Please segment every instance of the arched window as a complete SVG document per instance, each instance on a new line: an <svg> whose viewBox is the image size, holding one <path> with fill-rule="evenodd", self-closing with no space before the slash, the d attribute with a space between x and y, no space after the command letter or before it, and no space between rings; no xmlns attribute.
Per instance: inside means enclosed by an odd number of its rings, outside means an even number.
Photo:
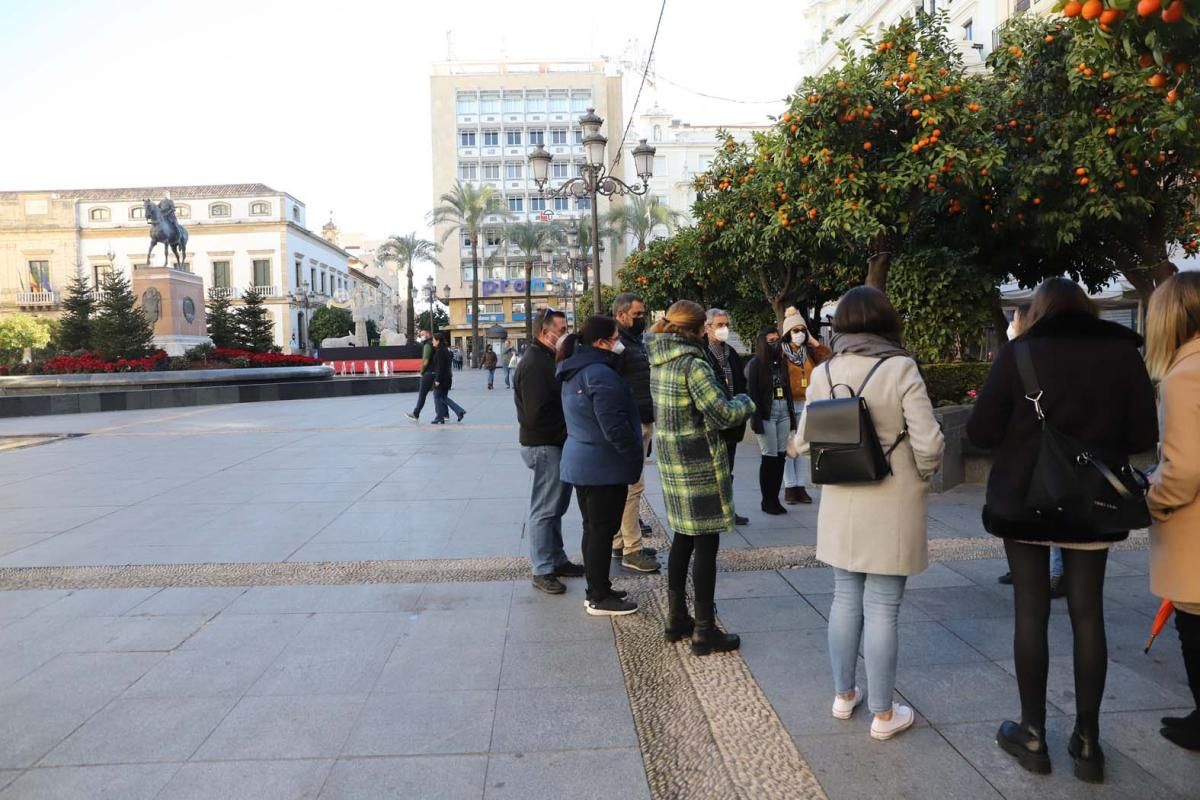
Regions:
<svg viewBox="0 0 1200 800"><path fill-rule="evenodd" d="M98 208L94 208L90 210L89 217L91 221L110 221L110 212L108 208L100 207Z"/></svg>
<svg viewBox="0 0 1200 800"><path fill-rule="evenodd" d="M209 210L210 217L229 217L231 214L231 209L229 203L219 202L210 205Z"/></svg>
<svg viewBox="0 0 1200 800"><path fill-rule="evenodd" d="M250 215L270 215L270 205L268 202L253 202L250 207Z"/></svg>
<svg viewBox="0 0 1200 800"><path fill-rule="evenodd" d="M190 218L190 206L184 204L176 205L176 213L177 219L186 219Z"/></svg>
<svg viewBox="0 0 1200 800"><path fill-rule="evenodd" d="M129 220L143 220L145 217L145 211L143 206L131 206L129 209Z"/></svg>

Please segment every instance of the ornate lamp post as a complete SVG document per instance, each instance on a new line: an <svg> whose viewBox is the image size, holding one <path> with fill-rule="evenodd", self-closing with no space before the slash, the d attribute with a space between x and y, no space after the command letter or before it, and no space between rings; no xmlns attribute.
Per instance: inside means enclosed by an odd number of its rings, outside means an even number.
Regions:
<svg viewBox="0 0 1200 800"><path fill-rule="evenodd" d="M437 326L436 317L434 313L434 304L437 299L437 289L433 275L427 277L424 286L424 293L429 306L429 312L431 333L436 335L437 331Z"/></svg>
<svg viewBox="0 0 1200 800"><path fill-rule="evenodd" d="M605 148L608 138L599 133L603 122L592 107L578 119L582 130L585 159L581 176L570 178L559 187L548 192L547 186L552 155L539 144L530 155L529 160L533 179L542 195L552 197L562 196L589 197L591 214L593 269L593 312L598 314L601 306L601 291L597 200L599 195L610 197L614 195L644 195L648 190L648 182L652 175L655 148L642 139L633 152L636 173L641 181L641 187L631 186L608 173L605 164Z"/></svg>

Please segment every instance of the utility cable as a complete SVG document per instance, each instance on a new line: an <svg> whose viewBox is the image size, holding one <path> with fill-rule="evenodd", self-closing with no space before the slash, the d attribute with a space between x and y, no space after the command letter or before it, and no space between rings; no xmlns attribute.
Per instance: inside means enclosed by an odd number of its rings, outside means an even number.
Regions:
<svg viewBox="0 0 1200 800"><path fill-rule="evenodd" d="M642 77L627 124L609 170L610 174L620 161L623 153L623 146L633 121L640 98L646 82L646 77L649 70L649 65L653 63L654 52L667 0L662 0L659 14L646 63L647 67L642 73Z"/></svg>

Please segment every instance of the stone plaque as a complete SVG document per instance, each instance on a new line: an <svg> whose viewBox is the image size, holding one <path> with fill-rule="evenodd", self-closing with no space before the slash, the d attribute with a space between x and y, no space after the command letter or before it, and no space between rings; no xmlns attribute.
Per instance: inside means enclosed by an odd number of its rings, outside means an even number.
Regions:
<svg viewBox="0 0 1200 800"><path fill-rule="evenodd" d="M190 297L185 297L182 302L182 309L185 320L189 323L193 322L195 318L196 307L194 300Z"/></svg>
<svg viewBox="0 0 1200 800"><path fill-rule="evenodd" d="M141 299L142 309L148 321L152 324L162 318L162 307L161 294L158 289L152 287L143 292Z"/></svg>

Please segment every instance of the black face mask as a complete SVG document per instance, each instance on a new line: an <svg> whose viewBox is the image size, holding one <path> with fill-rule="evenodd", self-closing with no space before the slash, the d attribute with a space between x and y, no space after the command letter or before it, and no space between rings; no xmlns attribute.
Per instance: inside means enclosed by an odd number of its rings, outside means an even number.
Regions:
<svg viewBox="0 0 1200 800"><path fill-rule="evenodd" d="M774 355L778 355L781 351L781 346L780 342L767 342L768 352Z"/></svg>
<svg viewBox="0 0 1200 800"><path fill-rule="evenodd" d="M636 337L641 337L646 329L646 321L645 317L637 317L639 318L634 318L630 327L630 332Z"/></svg>

